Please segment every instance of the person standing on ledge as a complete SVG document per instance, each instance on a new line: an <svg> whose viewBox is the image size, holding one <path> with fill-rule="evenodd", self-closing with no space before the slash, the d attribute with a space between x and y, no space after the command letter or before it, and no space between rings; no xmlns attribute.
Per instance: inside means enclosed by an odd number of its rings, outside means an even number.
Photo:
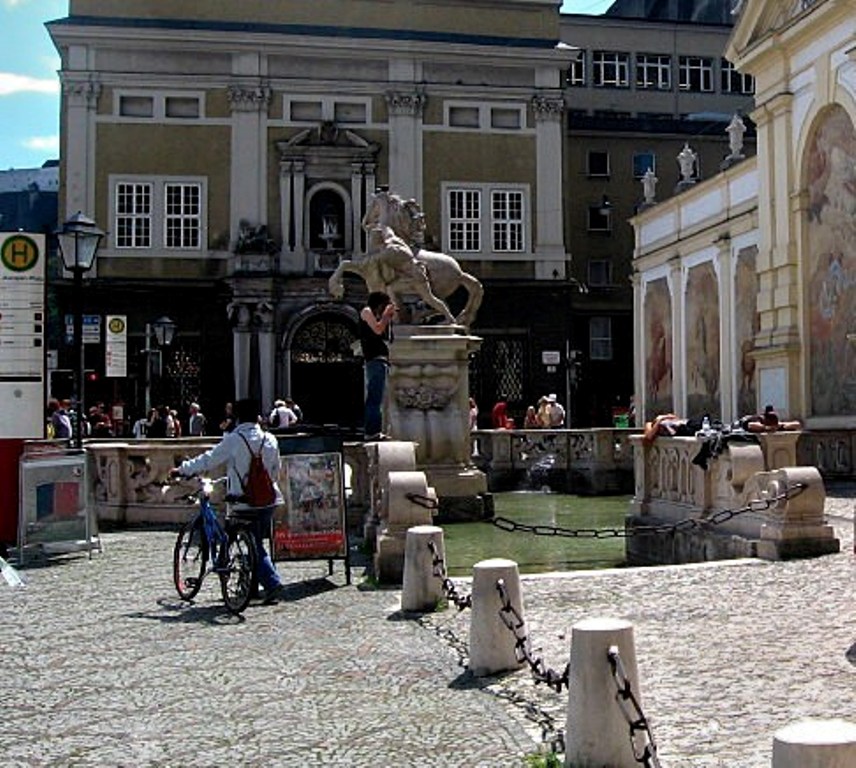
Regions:
<svg viewBox="0 0 856 768"><path fill-rule="evenodd" d="M385 292L371 292L368 297L367 304L360 312L359 337L365 364L365 403L364 432L366 440L377 440L385 437L382 432L382 407L389 367L389 344L392 340L392 322L396 307Z"/></svg>

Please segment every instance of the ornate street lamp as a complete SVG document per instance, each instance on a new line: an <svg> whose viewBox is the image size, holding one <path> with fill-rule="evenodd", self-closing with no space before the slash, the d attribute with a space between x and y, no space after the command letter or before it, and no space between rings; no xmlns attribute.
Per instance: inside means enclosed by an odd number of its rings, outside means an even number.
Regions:
<svg viewBox="0 0 856 768"><path fill-rule="evenodd" d="M73 274L74 317L73 334L73 342L77 364L76 369L75 402L76 418L74 441L74 447L78 449L82 448L84 409L84 395L85 369L84 348L82 336L83 313L82 296L82 281L83 273L89 271L93 266L98 248L105 232L98 228L96 222L78 211L55 232L64 268Z"/></svg>
<svg viewBox="0 0 856 768"><path fill-rule="evenodd" d="M152 368L151 362L153 350L150 345L151 337L153 332L158 347L163 347L171 345L177 328L176 324L168 317L164 316L146 325L145 332L145 346L144 351L146 362L145 408L144 417L148 418L151 408Z"/></svg>

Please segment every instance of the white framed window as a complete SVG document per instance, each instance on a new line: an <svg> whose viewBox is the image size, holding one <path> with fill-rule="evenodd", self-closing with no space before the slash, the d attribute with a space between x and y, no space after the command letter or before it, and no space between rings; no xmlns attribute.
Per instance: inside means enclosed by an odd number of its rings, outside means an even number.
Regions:
<svg viewBox="0 0 856 768"><path fill-rule="evenodd" d="M607 317L592 317L589 321L589 356L590 360L599 360L604 361L613 359L611 324L611 318Z"/></svg>
<svg viewBox="0 0 856 768"><path fill-rule="evenodd" d="M610 174L610 157L608 151L594 150L587 151L587 176L592 177L608 177Z"/></svg>
<svg viewBox="0 0 856 768"><path fill-rule="evenodd" d="M724 93L735 93L745 95L750 95L754 94L755 88L754 78L748 74L743 74L737 71L732 63L726 59L721 59L721 91Z"/></svg>
<svg viewBox="0 0 856 768"><path fill-rule="evenodd" d="M591 287L607 287L613 285L612 261L608 259L591 259L588 263L588 285Z"/></svg>
<svg viewBox="0 0 856 768"><path fill-rule="evenodd" d="M525 185L459 184L449 182L443 185L444 201L444 219L447 223L444 235L444 245L449 252L483 257L526 253L529 247L529 188Z"/></svg>
<svg viewBox="0 0 856 768"><path fill-rule="evenodd" d="M633 153L632 166L633 178L638 179L643 178L649 169L653 172L656 172L656 154L652 151L641 151Z"/></svg>
<svg viewBox="0 0 856 768"><path fill-rule="evenodd" d="M519 190L491 190L493 243L493 250L497 252L523 252L524 212L524 206L523 193Z"/></svg>
<svg viewBox="0 0 856 768"><path fill-rule="evenodd" d="M629 87L629 54L623 52L595 51L592 54L592 82L595 87Z"/></svg>
<svg viewBox="0 0 856 768"><path fill-rule="evenodd" d="M680 56L679 61L679 89L696 92L713 92L713 59L704 57L690 56Z"/></svg>
<svg viewBox="0 0 856 768"><path fill-rule="evenodd" d="M115 216L114 220L115 244L117 248L150 248L152 243L152 200L153 186L151 182L120 182L115 185Z"/></svg>
<svg viewBox="0 0 856 768"><path fill-rule="evenodd" d="M519 131L526 127L526 108L524 104L512 102L496 103L482 103L448 101L444 103L444 126L455 129L490 132Z"/></svg>
<svg viewBox="0 0 856 768"><path fill-rule="evenodd" d="M146 120L170 122L200 119L204 117L205 93L200 91L173 91L165 92L116 90L114 94L114 115L131 120Z"/></svg>
<svg viewBox="0 0 856 768"><path fill-rule="evenodd" d="M640 89L647 89L670 90L672 86L672 64L670 55L641 53L636 55L636 87Z"/></svg>
<svg viewBox="0 0 856 768"><path fill-rule="evenodd" d="M283 97L283 115L286 122L292 124L316 124L320 122L335 122L339 124L369 124L371 112L371 102L369 98L364 99L344 98L333 96L314 95Z"/></svg>
<svg viewBox="0 0 856 768"><path fill-rule="evenodd" d="M114 247L119 250L145 250L200 251L206 241L207 222L206 217L207 181L203 178L153 177L149 176L127 177L110 177L110 189L113 217L112 226Z"/></svg>
<svg viewBox="0 0 856 768"><path fill-rule="evenodd" d="M586 51L580 51L579 59L571 62L566 73L566 82L568 86L586 86Z"/></svg>
<svg viewBox="0 0 856 768"><path fill-rule="evenodd" d="M459 252L481 252L481 190L475 189L454 189L449 191L448 201L449 211L449 229L448 234L451 251Z"/></svg>

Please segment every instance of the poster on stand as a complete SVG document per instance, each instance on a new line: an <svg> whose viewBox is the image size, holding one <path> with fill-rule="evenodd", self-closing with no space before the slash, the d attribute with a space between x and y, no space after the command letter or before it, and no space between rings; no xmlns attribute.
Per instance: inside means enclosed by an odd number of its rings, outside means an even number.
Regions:
<svg viewBox="0 0 856 768"><path fill-rule="evenodd" d="M275 511L274 520L273 547L275 560L329 558L347 558L346 519L342 454L337 452L293 454L282 456L283 471L280 485L286 502Z"/></svg>

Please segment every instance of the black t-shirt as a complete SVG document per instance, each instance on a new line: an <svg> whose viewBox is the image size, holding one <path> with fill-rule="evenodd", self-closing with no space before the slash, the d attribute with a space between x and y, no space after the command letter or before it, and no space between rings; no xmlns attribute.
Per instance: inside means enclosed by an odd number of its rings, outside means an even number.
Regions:
<svg viewBox="0 0 856 768"><path fill-rule="evenodd" d="M389 354L389 348L387 343L390 339L390 329L388 325L381 335L377 335L365 321L360 317L359 324L359 337L363 356L366 361L378 358L388 358Z"/></svg>

